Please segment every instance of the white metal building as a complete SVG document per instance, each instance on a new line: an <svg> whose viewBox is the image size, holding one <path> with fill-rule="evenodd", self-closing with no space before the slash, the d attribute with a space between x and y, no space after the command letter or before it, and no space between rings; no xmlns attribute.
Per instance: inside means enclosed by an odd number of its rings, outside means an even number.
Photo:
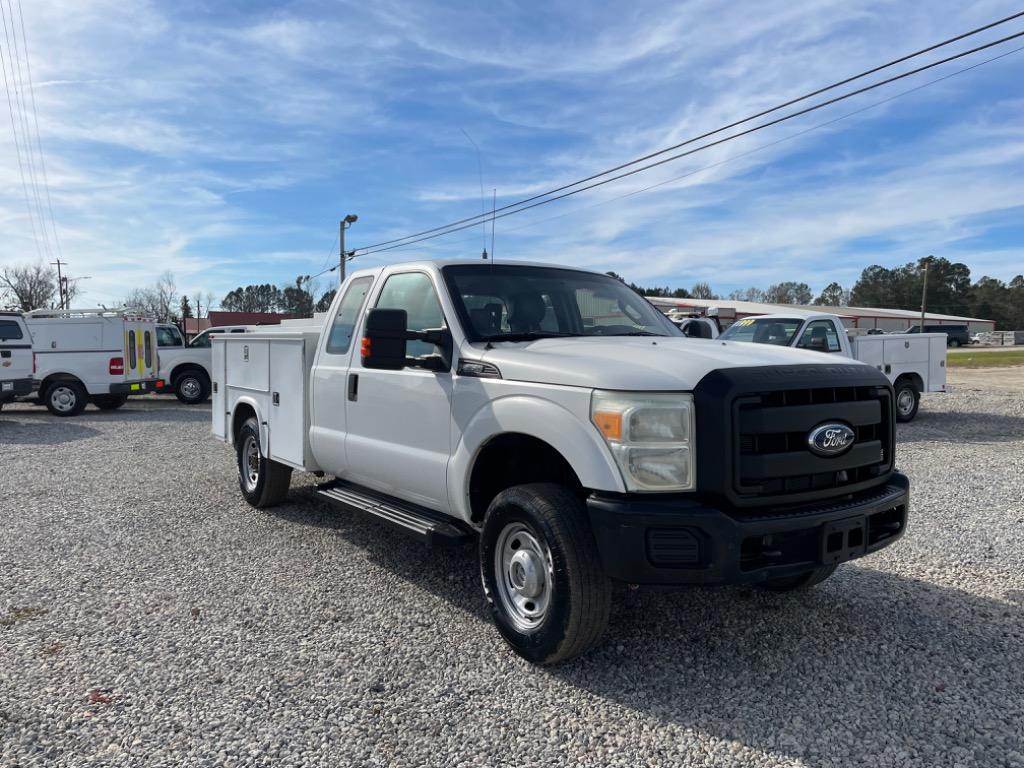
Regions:
<svg viewBox="0 0 1024 768"><path fill-rule="evenodd" d="M692 312L706 315L708 309L715 308L724 328L734 321L744 317L800 310L820 312L832 312L841 317L848 328L879 329L886 331L904 330L920 322L920 312L894 309L850 307L827 307L812 305L771 304L723 299L707 300L690 298L682 299L659 297L647 297L651 302L665 313L674 308L685 313ZM929 312L926 316L926 323L967 325L970 333L995 331L995 321L984 319L937 314Z"/></svg>

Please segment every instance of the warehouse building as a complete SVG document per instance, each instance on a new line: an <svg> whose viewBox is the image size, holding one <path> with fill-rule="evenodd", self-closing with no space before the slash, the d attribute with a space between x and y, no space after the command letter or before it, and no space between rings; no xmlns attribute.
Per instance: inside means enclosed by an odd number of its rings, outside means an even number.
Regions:
<svg viewBox="0 0 1024 768"><path fill-rule="evenodd" d="M847 328L867 330L877 329L888 332L905 330L920 323L920 312L894 309L851 307L832 307L812 305L771 304L723 299L708 300L689 298L683 299L660 297L647 297L653 304L666 313L674 309L682 313L709 314L716 314L724 328L740 318L760 315L789 312L796 310L833 313L841 317ZM926 324L944 324L967 325L970 334L995 331L995 321L985 319L930 313L926 314Z"/></svg>

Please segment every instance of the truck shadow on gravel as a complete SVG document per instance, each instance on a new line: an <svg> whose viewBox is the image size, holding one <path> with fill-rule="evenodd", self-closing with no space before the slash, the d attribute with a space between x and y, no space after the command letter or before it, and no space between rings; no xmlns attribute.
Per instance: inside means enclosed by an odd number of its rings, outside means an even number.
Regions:
<svg viewBox="0 0 1024 768"><path fill-rule="evenodd" d="M817 764L822 758L862 764L915 764L910 755L931 755L949 762L1002 764L998 755L1024 751L1024 737L1019 726L1024 710L1024 610L1009 597L1006 603L876 570L867 565L847 564L826 584L807 592L782 595L746 588L698 588L671 592L618 590L605 643L585 657L558 667L540 670L509 656L526 674L547 675L613 703L669 723ZM369 554L376 563L483 622L490 621L480 588L475 546L431 551L400 533L317 502L312 489L292 489L297 502L267 511L295 523L333 529Z"/></svg>
<svg viewBox="0 0 1024 768"><path fill-rule="evenodd" d="M5 418L5 413L0 413L0 445L57 445L95 437L101 434L98 430L81 424L64 422L60 425L60 429L40 429L38 424L33 421L27 423L23 418L27 411L19 411L9 415L16 418ZM58 418L50 416L54 421Z"/></svg>
<svg viewBox="0 0 1024 768"><path fill-rule="evenodd" d="M944 441L976 443L1013 442L1024 439L1024 417L987 412L956 411L958 412L933 412L910 423L897 425L897 446L903 443Z"/></svg>

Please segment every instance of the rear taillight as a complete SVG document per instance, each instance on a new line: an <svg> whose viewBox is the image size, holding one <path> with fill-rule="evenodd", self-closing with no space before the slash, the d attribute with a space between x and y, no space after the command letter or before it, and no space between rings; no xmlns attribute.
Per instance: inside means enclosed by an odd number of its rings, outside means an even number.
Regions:
<svg viewBox="0 0 1024 768"><path fill-rule="evenodd" d="M124 361L123 357L112 357L109 362L109 375L124 375Z"/></svg>

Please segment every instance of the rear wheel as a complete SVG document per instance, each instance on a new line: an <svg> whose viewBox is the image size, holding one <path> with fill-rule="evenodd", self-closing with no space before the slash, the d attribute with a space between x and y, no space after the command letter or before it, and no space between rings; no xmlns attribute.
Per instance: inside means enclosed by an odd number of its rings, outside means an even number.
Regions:
<svg viewBox="0 0 1024 768"><path fill-rule="evenodd" d="M263 508L278 504L285 500L289 490L292 468L261 456L258 422L255 418L250 418L243 424L236 438L236 447L240 489L247 502L254 507Z"/></svg>
<svg viewBox="0 0 1024 768"><path fill-rule="evenodd" d="M532 484L513 487L498 494L489 506L480 539L480 569L485 592L499 633L519 655L536 664L552 664L572 659L596 645L604 634L610 613L611 583L602 568L599 555L582 503L568 488L553 484Z"/></svg>
<svg viewBox="0 0 1024 768"><path fill-rule="evenodd" d="M898 422L908 422L914 419L918 411L920 397L920 393L916 385L909 381L908 380L898 381L895 387L896 411L896 417Z"/></svg>
<svg viewBox="0 0 1024 768"><path fill-rule="evenodd" d="M954 338L949 340L948 346L952 348L960 348L961 344L960 340Z"/></svg>
<svg viewBox="0 0 1024 768"><path fill-rule="evenodd" d="M176 377L174 384L175 395L184 404L198 404L208 399L210 392L210 382L205 373L197 370L190 370Z"/></svg>
<svg viewBox="0 0 1024 768"><path fill-rule="evenodd" d="M52 414L61 417L68 417L77 415L83 411L88 401L88 396L83 386L76 381L55 381L48 386L43 397L43 402Z"/></svg>
<svg viewBox="0 0 1024 768"><path fill-rule="evenodd" d="M106 395L98 395L91 398L93 405L102 410L115 410L123 406L128 401L128 395L123 395L110 394Z"/></svg>
<svg viewBox="0 0 1024 768"><path fill-rule="evenodd" d="M835 572L837 565L829 565L817 568L792 576L782 577L768 580L758 585L763 589L775 592L787 592L810 588L822 582L828 578Z"/></svg>

